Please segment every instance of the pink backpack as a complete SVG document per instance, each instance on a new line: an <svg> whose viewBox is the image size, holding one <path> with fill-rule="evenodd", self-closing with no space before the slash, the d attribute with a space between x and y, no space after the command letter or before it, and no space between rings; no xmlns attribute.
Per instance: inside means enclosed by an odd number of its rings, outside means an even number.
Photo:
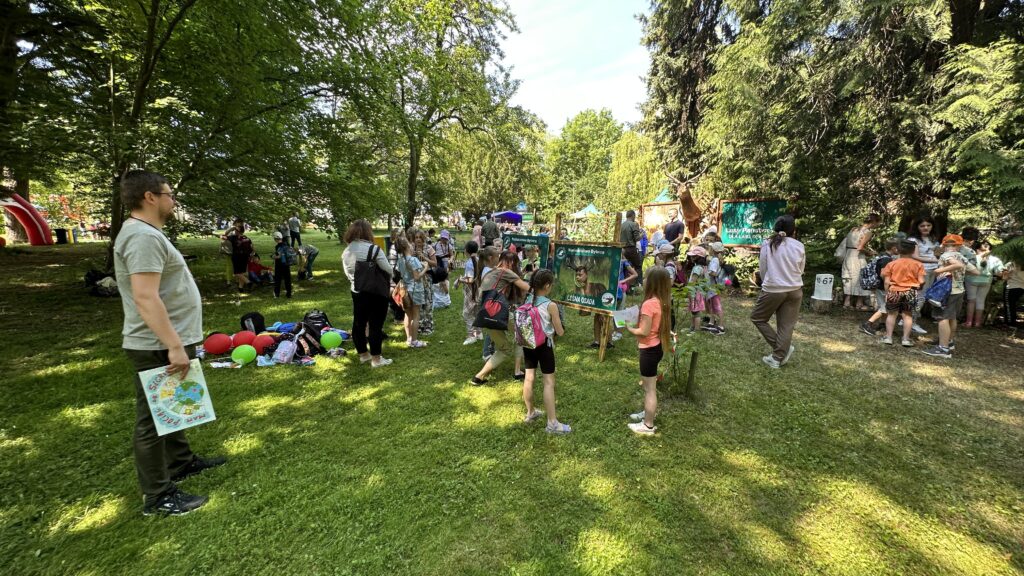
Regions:
<svg viewBox="0 0 1024 576"><path fill-rule="evenodd" d="M515 326L516 344L528 349L534 349L538 348L546 343L547 336L543 329L543 322L538 308L533 302L527 302L515 309L514 317L515 319ZM550 300L544 298L542 304Z"/></svg>

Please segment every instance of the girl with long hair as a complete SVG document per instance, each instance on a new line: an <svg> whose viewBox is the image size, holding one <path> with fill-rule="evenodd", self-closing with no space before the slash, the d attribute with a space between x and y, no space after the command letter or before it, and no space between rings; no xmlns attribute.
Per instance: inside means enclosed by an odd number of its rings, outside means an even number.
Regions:
<svg viewBox="0 0 1024 576"><path fill-rule="evenodd" d="M476 314L476 308L478 299L479 277L478 269L480 265L478 258L479 247L477 242L471 240L467 242L464 249L466 256L464 273L456 282L462 285L464 297L462 315L466 328L467 336L462 345L470 345L482 338L480 330L473 326Z"/></svg>
<svg viewBox="0 0 1024 576"><path fill-rule="evenodd" d="M627 325L626 329L637 337L640 374L644 395L643 409L629 417L635 421L628 424L629 428L637 434L652 435L657 431L654 422L657 409L657 393L656 386L659 364L664 355L673 353L670 329L672 277L664 267L654 266L648 272L644 284L644 300L641 305L639 322L636 327Z"/></svg>
<svg viewBox="0 0 1024 576"><path fill-rule="evenodd" d="M548 297L554 282L554 273L545 269L540 269L533 273L530 282L530 291L526 298L526 302L531 302L536 308L541 320L541 327L546 337L544 343L534 349L524 349L525 373L523 388L523 397L526 409L525 422L530 423L546 413L547 424L546 431L551 434L566 434L572 431L570 426L557 420L555 396L555 348L554 337L564 334L557 307ZM533 387L538 366L541 372L543 383L543 397L545 413L535 409L533 401Z"/></svg>
<svg viewBox="0 0 1024 576"><path fill-rule="evenodd" d="M398 266L400 273L411 303L405 307L404 327L407 338L407 345L411 348L422 348L427 346L426 342L418 340L419 311L428 299L422 282L426 269L424 265L413 253L413 249L410 243L402 237L396 240L396 249L399 255Z"/></svg>
<svg viewBox="0 0 1024 576"><path fill-rule="evenodd" d="M425 272L420 280L426 295L425 301L419 308L419 334L426 336L432 334L434 326L433 317L433 283L430 274L425 273L437 265L435 250L428 240L427 233L420 229L415 229L408 232L413 244L413 255L425 265Z"/></svg>
<svg viewBox="0 0 1024 576"><path fill-rule="evenodd" d="M771 368L776 369L789 362L796 348L791 343L794 329L796 325L802 300L802 277L806 261L804 245L794 238L796 230L794 216L784 215L776 220L773 228L774 234L763 242L760 250L758 274L761 279L761 290L751 315L751 320L772 349L772 353L762 358L762 362ZM776 320L776 328L772 327L768 322L774 315Z"/></svg>

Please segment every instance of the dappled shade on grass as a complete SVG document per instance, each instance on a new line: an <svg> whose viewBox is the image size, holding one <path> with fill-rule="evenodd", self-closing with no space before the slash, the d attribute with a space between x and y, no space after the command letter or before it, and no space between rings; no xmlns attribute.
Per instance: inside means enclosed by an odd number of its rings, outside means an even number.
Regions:
<svg viewBox="0 0 1024 576"><path fill-rule="evenodd" d="M130 450L133 404L129 366L120 350L121 302L89 297L78 283L91 258L101 259L101 244L0 252L0 313L9 328L0 338L3 378L0 400L0 552L10 573L282 574L291 573L413 574L502 573L744 574L799 573L1011 574L1024 568L1024 430L1023 349L990 330L964 333L952 363L884 346L856 332L855 318L803 315L796 336L797 353L791 366L772 372L758 363L765 345L747 320L751 301L727 297L728 336L699 335L701 405L663 398L657 437L636 438L625 428L625 416L640 405L634 341L627 337L599 365L589 343L591 319L567 310L568 335L558 342L558 415L576 429L570 437L549 437L540 426L522 424L521 388L508 364L489 387L471 388L467 380L481 365L479 345L462 346L461 291L453 290L453 308L435 312L437 328L426 351L403 348L400 325L389 323L384 355L396 359L391 367L372 371L354 358L320 359L315 366L206 370L219 420L188 432L197 452L229 454L230 464L185 482L187 491L212 495L209 506L183 519L143 519ZM298 284L292 301L273 301L269 289L239 296L225 284L216 241L183 241L183 252L199 255L194 270L204 298L204 331L234 332L243 313L261 310L269 321L295 319L312 307L322 308L344 329L351 323L351 300L343 275L323 270L338 264L341 248L323 236L309 234L321 251L317 280ZM268 251L270 239L256 235L257 249Z"/></svg>

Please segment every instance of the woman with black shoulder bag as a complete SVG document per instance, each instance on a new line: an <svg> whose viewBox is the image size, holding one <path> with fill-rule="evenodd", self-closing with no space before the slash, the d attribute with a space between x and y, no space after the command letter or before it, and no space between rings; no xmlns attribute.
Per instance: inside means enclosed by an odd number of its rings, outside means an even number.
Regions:
<svg viewBox="0 0 1024 576"><path fill-rule="evenodd" d="M353 303L353 321L352 334L360 362L370 362L374 368L391 364L393 360L382 357L382 345L384 337L383 326L387 316L391 291L390 286L393 269L384 251L375 244L372 228L366 220L359 219L351 223L343 238L347 245L342 256L343 269L349 280Z"/></svg>

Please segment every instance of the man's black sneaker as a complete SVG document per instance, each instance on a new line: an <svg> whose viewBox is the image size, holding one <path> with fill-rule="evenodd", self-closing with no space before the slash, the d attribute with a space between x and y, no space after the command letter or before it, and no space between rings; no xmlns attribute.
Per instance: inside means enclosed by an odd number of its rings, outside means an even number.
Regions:
<svg viewBox="0 0 1024 576"><path fill-rule="evenodd" d="M155 502L144 506L143 514L146 516L156 515L173 516L180 516L186 514L203 506L208 502L208 497L188 494L175 487L168 492L157 498Z"/></svg>
<svg viewBox="0 0 1024 576"><path fill-rule="evenodd" d="M951 350L949 348L945 348L935 345L923 350L923 353L930 356L944 358L952 358Z"/></svg>
<svg viewBox="0 0 1024 576"><path fill-rule="evenodd" d="M220 466L226 463L227 459L223 457L204 458L197 456L182 470L171 477L172 482L178 482L207 470Z"/></svg>
<svg viewBox="0 0 1024 576"><path fill-rule="evenodd" d="M860 324L860 330L864 333L870 336L875 336L876 332L875 326L869 322L866 321Z"/></svg>

